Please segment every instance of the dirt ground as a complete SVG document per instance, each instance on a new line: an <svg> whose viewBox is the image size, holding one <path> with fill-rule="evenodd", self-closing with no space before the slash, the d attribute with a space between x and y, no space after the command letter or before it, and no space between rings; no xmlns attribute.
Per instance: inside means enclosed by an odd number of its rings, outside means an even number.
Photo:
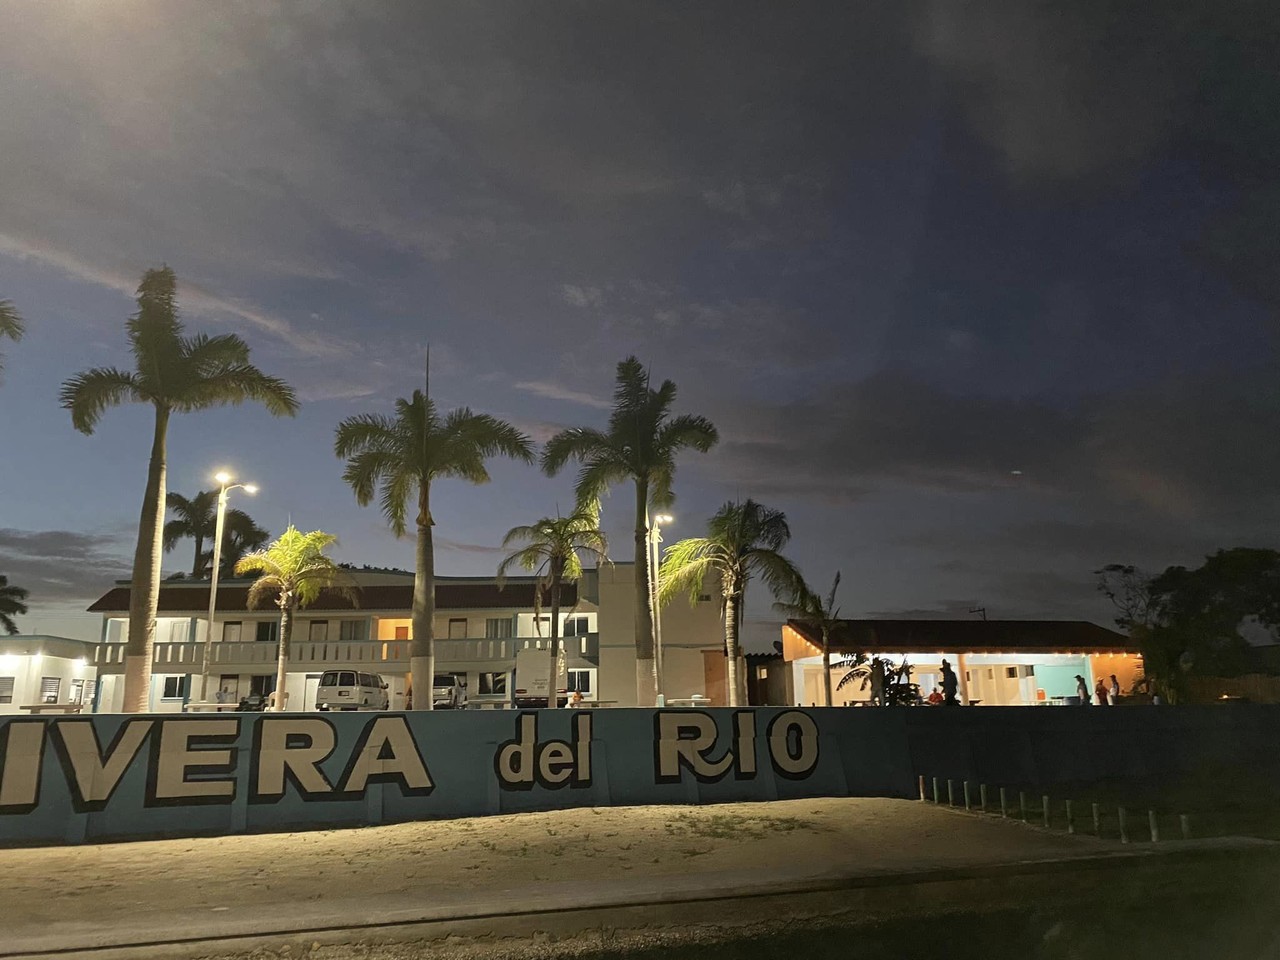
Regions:
<svg viewBox="0 0 1280 960"><path fill-rule="evenodd" d="M338 915L350 902L440 902L534 890L539 880L601 885L637 878L670 878L686 889L691 881L767 875L792 878L844 873L893 873L1094 854L1115 844L1040 831L996 818L978 818L916 802L875 799L813 799L767 803L684 807L597 808L340 830L0 851L0 868L5 876L4 919L9 932L112 926L122 915L143 926L152 914L158 930L168 926L161 916L211 919L278 907L282 915L305 905Z"/></svg>

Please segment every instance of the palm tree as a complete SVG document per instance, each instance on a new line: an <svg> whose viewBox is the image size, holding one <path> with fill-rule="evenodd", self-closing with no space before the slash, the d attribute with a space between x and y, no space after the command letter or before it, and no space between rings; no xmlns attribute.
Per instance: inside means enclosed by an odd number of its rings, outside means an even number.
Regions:
<svg viewBox="0 0 1280 960"><path fill-rule="evenodd" d="M172 415L251 400L261 403L274 415L294 415L298 406L293 390L280 379L267 376L249 363L249 347L238 335L185 335L176 304L176 278L171 268L150 269L144 276L137 292L138 311L126 324L136 369L132 371L103 367L86 370L64 382L61 392L62 406L70 411L74 428L91 435L106 409L128 402L150 404L154 410L153 436L132 572L128 637L126 646L124 712L142 712L148 704L160 574L160 560L166 499L166 451L168 423Z"/></svg>
<svg viewBox="0 0 1280 960"><path fill-rule="evenodd" d="M532 463L531 440L509 423L462 407L442 417L424 391L415 390L410 399L396 399L394 418L372 413L345 418L336 429L335 454L346 461L343 479L352 487L359 505L368 505L379 491L382 511L396 536L404 536L410 499L416 496L416 553L410 654L411 682L414 709L431 709L434 668L434 557L430 487L435 479L452 477L480 484L490 480L484 461L499 454Z"/></svg>
<svg viewBox="0 0 1280 960"><path fill-rule="evenodd" d="M789 603L774 603L774 610L787 617L804 623L819 633L821 640L825 705L831 706L833 701L831 679L830 644L831 636L840 623L840 610L834 603L842 575L837 570L828 596L824 600L802 582Z"/></svg>
<svg viewBox="0 0 1280 960"><path fill-rule="evenodd" d="M606 432L583 427L562 431L548 442L541 459L546 474L555 476L572 458L581 464L575 491L580 505L599 501L610 486L631 479L635 489L634 552L636 576L635 638L638 704L651 704L657 699L648 543L650 534L649 508L667 508L674 502L673 485L676 455L687 447L705 453L719 440L715 426L706 418L692 415L672 416L670 412L678 389L669 379L656 390L651 388L648 373L633 355L618 364L613 407Z"/></svg>
<svg viewBox="0 0 1280 960"><path fill-rule="evenodd" d="M513 527L504 537L503 547L524 544L501 561L497 573L500 586L509 569L515 566L534 573L539 579L535 593L535 623L537 623L543 592L549 593L551 609L550 665L548 695L548 707L556 707L556 684L558 660L557 640L560 634L559 616L562 603L561 591L564 583L577 581L582 575L582 552L599 562L607 559L607 538L599 528L599 504L575 511L570 517L541 518L534 525Z"/></svg>
<svg viewBox="0 0 1280 960"><path fill-rule="evenodd" d="M257 525L248 514L241 510L233 509L226 514L221 563L220 576L229 578L234 575L235 567L239 560L249 553L261 549L270 539L270 533ZM212 563L212 551L205 555L205 564Z"/></svg>
<svg viewBox="0 0 1280 960"><path fill-rule="evenodd" d="M13 617L27 614L28 609L24 601L28 596L28 591L24 588L9 585L7 576L0 575L0 628L10 635L14 635L19 632Z"/></svg>
<svg viewBox="0 0 1280 960"><path fill-rule="evenodd" d="M175 548L179 540L189 537L195 541L191 577L196 580L207 575L212 558L212 549L205 551L204 544L215 539L218 491L200 491L189 499L175 492L167 493L167 505L177 516L164 525L162 539L164 552L168 552ZM235 562L251 551L261 548L270 538L269 533L256 525L252 518L243 510L232 508L226 512L224 519L224 539L220 575L227 576L234 568Z"/></svg>
<svg viewBox="0 0 1280 960"><path fill-rule="evenodd" d="M10 301L6 300L0 300L0 338L7 337L16 342L22 339L25 332L24 323ZM4 356L0 353L0 371L2 371Z"/></svg>
<svg viewBox="0 0 1280 960"><path fill-rule="evenodd" d="M190 499L176 492L167 492L166 505L177 516L164 524L162 535L163 552L169 552L175 548L179 540L189 538L194 539L194 556L190 575L194 580L203 577L207 562L204 544L206 539L213 540L215 533L218 492L200 491Z"/></svg>
<svg viewBox="0 0 1280 960"><path fill-rule="evenodd" d="M680 592L688 592L694 604L703 593L707 574L719 575L726 654L729 706L739 706L743 699L743 680L738 669L740 627L747 585L754 576L763 580L775 596L793 597L804 582L799 571L781 552L791 537L785 514L750 500L726 503L708 522L708 536L678 541L667 549L661 568L659 601L664 604Z"/></svg>
<svg viewBox="0 0 1280 960"><path fill-rule="evenodd" d="M252 609L273 601L280 610L280 624L275 704L274 709L281 712L285 707L285 680L295 613L300 608L311 605L326 588L356 603L358 594L349 576L323 551L338 540L335 536L321 531L302 533L291 524L282 536L265 549L245 556L235 566L236 575L261 574L249 589L248 606Z"/></svg>

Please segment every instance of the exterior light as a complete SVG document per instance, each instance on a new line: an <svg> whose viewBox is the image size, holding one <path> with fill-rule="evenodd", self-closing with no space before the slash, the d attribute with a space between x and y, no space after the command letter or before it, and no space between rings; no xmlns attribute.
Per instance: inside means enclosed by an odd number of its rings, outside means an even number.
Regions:
<svg viewBox="0 0 1280 960"><path fill-rule="evenodd" d="M258 492L258 488L256 484L246 484L243 488L246 493L252 495L256 494Z"/></svg>
<svg viewBox="0 0 1280 960"><path fill-rule="evenodd" d="M233 479L231 474L224 470L221 470L214 475L215 481L222 485L226 485Z"/></svg>
<svg viewBox="0 0 1280 960"><path fill-rule="evenodd" d="M659 514L654 517L654 523L658 525L669 524L674 522L673 516L666 514Z"/></svg>

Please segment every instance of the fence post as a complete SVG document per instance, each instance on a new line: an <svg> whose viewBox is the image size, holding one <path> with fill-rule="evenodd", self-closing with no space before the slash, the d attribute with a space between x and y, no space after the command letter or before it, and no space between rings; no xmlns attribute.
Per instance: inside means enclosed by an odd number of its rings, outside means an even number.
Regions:
<svg viewBox="0 0 1280 960"><path fill-rule="evenodd" d="M984 783L979 786L980 806L981 811L984 815L987 811L988 801L988 794L987 785Z"/></svg>
<svg viewBox="0 0 1280 960"><path fill-rule="evenodd" d="M970 782L966 779L963 783L963 793L964 805L966 812L971 812L971 801Z"/></svg>
<svg viewBox="0 0 1280 960"><path fill-rule="evenodd" d="M1149 826L1151 841L1154 843L1160 841L1157 816L1154 810L1149 809L1148 814Z"/></svg>
<svg viewBox="0 0 1280 960"><path fill-rule="evenodd" d="M1027 822L1028 818L1027 801L1025 791L1019 791L1020 814L1022 822Z"/></svg>
<svg viewBox="0 0 1280 960"><path fill-rule="evenodd" d="M1046 829L1050 827L1050 799L1049 795L1042 795L1042 809L1043 825Z"/></svg>
<svg viewBox="0 0 1280 960"><path fill-rule="evenodd" d="M955 806L954 789L954 780L948 778L947 783L947 788L948 806Z"/></svg>
<svg viewBox="0 0 1280 960"><path fill-rule="evenodd" d="M1093 829L1094 835L1100 837L1101 833L1101 824L1100 805L1095 802L1091 804L1092 810Z"/></svg>
<svg viewBox="0 0 1280 960"><path fill-rule="evenodd" d="M925 777L921 774L918 778L919 800L922 802L926 801Z"/></svg>
<svg viewBox="0 0 1280 960"><path fill-rule="evenodd" d="M939 789L939 781L936 776L932 778L933 803L937 804L940 802Z"/></svg>
<svg viewBox="0 0 1280 960"><path fill-rule="evenodd" d="M1188 815L1184 814L1179 816L1182 838L1183 840L1191 840L1191 830L1190 819Z"/></svg>
<svg viewBox="0 0 1280 960"><path fill-rule="evenodd" d="M1001 818L1008 818L1007 793L1006 788L1002 786L999 789L1000 812Z"/></svg>
<svg viewBox="0 0 1280 960"><path fill-rule="evenodd" d="M1072 801L1068 798L1065 802L1066 826L1068 834L1075 834L1075 829L1072 808Z"/></svg>
<svg viewBox="0 0 1280 960"><path fill-rule="evenodd" d="M1125 844L1129 843L1129 839L1127 831L1127 817L1125 807L1118 808L1119 830L1121 842Z"/></svg>

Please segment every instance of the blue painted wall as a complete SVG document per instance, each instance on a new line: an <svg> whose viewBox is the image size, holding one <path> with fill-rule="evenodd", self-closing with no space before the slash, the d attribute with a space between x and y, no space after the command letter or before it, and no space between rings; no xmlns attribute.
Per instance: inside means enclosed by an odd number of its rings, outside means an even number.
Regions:
<svg viewBox="0 0 1280 960"><path fill-rule="evenodd" d="M284 714L162 715L0 719L0 843L69 842L127 837L264 831L466 816L582 806L721 802L823 796L915 796L917 774L1014 785L1173 775L1213 764L1249 767L1268 754L1280 734L1280 709L1262 707L1136 708L757 709L442 712L401 714Z"/></svg>

